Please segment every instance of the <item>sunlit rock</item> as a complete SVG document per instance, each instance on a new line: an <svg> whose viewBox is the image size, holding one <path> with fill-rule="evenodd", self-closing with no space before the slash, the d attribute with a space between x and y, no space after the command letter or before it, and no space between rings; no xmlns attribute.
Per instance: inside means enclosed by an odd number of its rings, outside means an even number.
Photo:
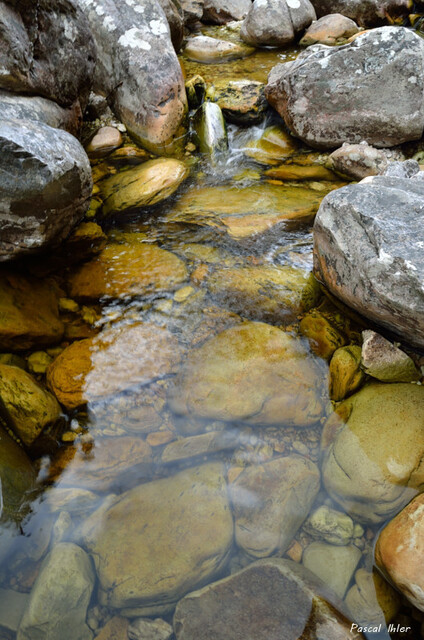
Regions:
<svg viewBox="0 0 424 640"><path fill-rule="evenodd" d="M315 9L309 0L254 0L244 21L240 33L241 37L247 44L255 46L274 46L279 47L288 45L294 41L297 35L307 28L316 17Z"/></svg>
<svg viewBox="0 0 424 640"><path fill-rule="evenodd" d="M86 150L90 158L100 158L107 155L119 147L122 143L122 135L117 128L109 126L104 126L99 129L92 138L86 148Z"/></svg>
<svg viewBox="0 0 424 640"><path fill-rule="evenodd" d="M329 386L330 398L337 402L342 400L356 391L361 387L365 380L366 376L364 372L361 368L361 347L353 344L348 346L339 348L334 352L330 362L329 371Z"/></svg>
<svg viewBox="0 0 424 640"><path fill-rule="evenodd" d="M262 164L269 165L274 165L291 156L298 152L298 142L286 131L278 125L274 125L265 129L260 138L249 143L243 150L247 156Z"/></svg>
<svg viewBox="0 0 424 640"><path fill-rule="evenodd" d="M344 44L348 38L355 34L360 30L358 26L353 20L338 13L332 13L324 16L312 23L307 30L300 41L300 45L307 46L315 44L336 45Z"/></svg>
<svg viewBox="0 0 424 640"><path fill-rule="evenodd" d="M233 526L222 465L214 463L185 470L173 476L141 485L123 494L110 506L87 519L83 527L83 539L85 545L93 555L100 583L99 596L102 604L115 608L139 609L138 615L154 615L165 608L172 609L174 603L191 590L213 579L225 565L232 544Z"/></svg>
<svg viewBox="0 0 424 640"><path fill-rule="evenodd" d="M399 148L387 149L377 149L364 141L358 144L352 144L344 143L341 147L330 154L329 161L334 171L353 180L361 180L368 176L382 174L387 168L390 162L405 160L405 156Z"/></svg>
<svg viewBox="0 0 424 640"><path fill-rule="evenodd" d="M261 121L264 117L268 105L264 95L264 84L257 81L246 79L239 80L221 81L217 80L207 91L207 98L212 101L217 103L221 109L226 120L233 123L245 125L255 124Z"/></svg>
<svg viewBox="0 0 424 640"><path fill-rule="evenodd" d="M273 326L257 322L248 322L224 331L190 352L177 378L169 399L171 408L178 414L225 420L236 420L253 424L278 424L302 427L313 424L320 418L323 407L321 395L323 378L322 373L301 343L288 334Z"/></svg>
<svg viewBox="0 0 424 640"><path fill-rule="evenodd" d="M215 163L224 156L228 149L228 144L226 127L222 112L218 104L206 100L199 108L194 117L193 123L200 152L208 155L213 163Z"/></svg>
<svg viewBox="0 0 424 640"><path fill-rule="evenodd" d="M337 406L335 413L328 419L323 432L323 460L322 469L324 483L330 495L346 512L359 521L369 523L379 523L396 513L424 486L424 436L422 426L424 422L424 387L403 383L383 384L375 383L367 386Z"/></svg>
<svg viewBox="0 0 424 640"><path fill-rule="evenodd" d="M188 59L204 63L218 63L245 57L254 53L254 48L245 45L241 43L237 44L227 40L222 40L208 36L195 36L189 39L184 49L184 54Z"/></svg>
<svg viewBox="0 0 424 640"><path fill-rule="evenodd" d="M421 379L421 374L416 367L414 361L403 351L379 334L371 330L363 331L363 342L361 356L361 365L365 372L372 377L384 382L412 382Z"/></svg>

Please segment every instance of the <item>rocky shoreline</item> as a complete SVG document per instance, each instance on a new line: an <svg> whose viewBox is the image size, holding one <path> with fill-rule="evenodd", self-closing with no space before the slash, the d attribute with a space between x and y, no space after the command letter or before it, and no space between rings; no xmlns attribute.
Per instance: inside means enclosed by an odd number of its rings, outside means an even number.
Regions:
<svg viewBox="0 0 424 640"><path fill-rule="evenodd" d="M423 254L424 62L423 15L405 0L327 1L313 0L49 0L0 2L0 419L0 640L281 640L416 638L424 635L422 550L424 466L424 269Z"/></svg>

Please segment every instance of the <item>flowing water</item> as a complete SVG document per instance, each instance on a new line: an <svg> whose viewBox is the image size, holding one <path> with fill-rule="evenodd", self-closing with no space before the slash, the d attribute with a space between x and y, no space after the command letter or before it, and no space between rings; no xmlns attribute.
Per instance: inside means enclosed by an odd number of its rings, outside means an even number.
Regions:
<svg viewBox="0 0 424 640"><path fill-rule="evenodd" d="M273 115L261 124L246 128L229 125L229 154L212 167L207 158L189 154L192 175L173 198L146 211L125 214L107 227L108 262L85 272L80 265L64 268L56 275L70 298L77 298L89 324L68 313L68 345L74 338L83 339L81 351L68 357L56 387L67 390L61 434L50 436L60 444L58 451L50 444L34 454L38 476L36 492L18 519L3 519L0 528L0 588L31 593L42 562L55 543L74 542L93 555L97 573L88 617L93 630L113 615L163 617L170 621L176 602L190 591L228 575L258 559L274 555L299 559L302 550L317 538L300 524L321 505L341 509L318 484L313 471L320 462L320 440L324 423L333 411L329 396L328 347L358 343L363 322L338 304L312 278L312 219L324 194L344 183L315 180L290 182L267 178L264 172L268 167L245 155L245 149L276 121ZM297 54L268 50L229 64L207 65L184 61L187 77L200 72L207 81L247 77L264 82L270 67ZM357 519L346 544L353 550L355 568L373 569L373 541L380 524L361 524ZM329 319L331 339L312 328L308 333L301 321L313 307ZM136 285L141 273L148 275L143 291ZM341 596L354 584L353 568ZM335 561L329 572L337 577L342 570ZM14 630L3 630L0 638L15 638ZM0 517L4 500L0 483Z"/></svg>

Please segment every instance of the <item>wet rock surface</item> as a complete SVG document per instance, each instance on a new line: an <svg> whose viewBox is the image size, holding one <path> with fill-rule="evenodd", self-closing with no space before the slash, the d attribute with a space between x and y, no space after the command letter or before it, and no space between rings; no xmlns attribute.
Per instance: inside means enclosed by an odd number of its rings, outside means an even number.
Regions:
<svg viewBox="0 0 424 640"><path fill-rule="evenodd" d="M359 639L363 635L351 630L351 624L336 608L343 610L343 605L316 577L304 568L291 561L278 558L272 558L255 562L240 572L186 596L177 606L174 618L174 629L177 640L193 640L201 635L207 640L223 640L228 637L237 640L279 640L283 633L286 640L296 640L303 635L306 640L312 640L320 636L329 640ZM219 618L219 627L215 624Z"/></svg>
<svg viewBox="0 0 424 640"><path fill-rule="evenodd" d="M378 147L390 147L406 141L421 139L424 125L424 107L419 71L424 63L424 44L418 36L406 28L382 27L358 35L351 43L339 48L317 45L300 54L295 62L280 65L273 70L265 91L268 101L279 113L292 133L313 147L331 149L346 142L357 143L363 140ZM395 93L403 98L394 104L391 98ZM318 75L320 79L319 85L313 81Z"/></svg>
<svg viewBox="0 0 424 640"><path fill-rule="evenodd" d="M25 513L23 508L26 501L30 500L30 492L34 490L36 474L31 462L23 450L4 429L0 427L0 474L1 482L0 491L3 514L2 513L3 520L13 519L19 521Z"/></svg>
<svg viewBox="0 0 424 640"><path fill-rule="evenodd" d="M407 0L368 0L359 3L354 0L313 0L313 4L318 16L321 17L333 12L338 12L343 15L354 20L362 26L375 26L381 24L385 19L387 15L404 15L408 13L409 5Z"/></svg>
<svg viewBox="0 0 424 640"><path fill-rule="evenodd" d="M205 22L211 22L215 24L223 24L235 20L241 20L245 18L251 6L251 0L204 0L202 20Z"/></svg>
<svg viewBox="0 0 424 640"><path fill-rule="evenodd" d="M298 34L308 27L316 17L314 8L309 0L254 0L244 21L240 33L241 37L247 44L255 46L285 46L293 42Z"/></svg>
<svg viewBox="0 0 424 640"><path fill-rule="evenodd" d="M338 13L325 15L318 20L314 21L308 29L300 41L300 45L309 46L313 44L336 45L344 44L348 38L349 38L360 30L358 26L354 21L347 17Z"/></svg>
<svg viewBox="0 0 424 640"><path fill-rule="evenodd" d="M422 196L424 189L417 164L414 178L382 176L377 176L366 182L345 187L327 196L322 203L314 225L314 260L315 272L319 280L323 281L332 293L364 315L413 344L422 347L424 343L424 330L422 278L423 267L421 246L422 230Z"/></svg>
<svg viewBox="0 0 424 640"><path fill-rule="evenodd" d="M92 185L90 166L84 150L76 139L66 132L35 121L11 119L0 122L1 175L0 182L0 210L3 218L1 222L0 262L24 254L34 252L54 243L58 243L65 238L74 225L81 220L88 208Z"/></svg>

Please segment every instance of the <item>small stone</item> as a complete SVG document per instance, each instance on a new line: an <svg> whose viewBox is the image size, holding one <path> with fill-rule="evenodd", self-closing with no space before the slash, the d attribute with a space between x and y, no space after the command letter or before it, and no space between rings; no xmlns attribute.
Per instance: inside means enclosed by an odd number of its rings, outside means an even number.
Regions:
<svg viewBox="0 0 424 640"><path fill-rule="evenodd" d="M303 548L299 542L295 540L291 545L289 548L285 553L289 558L298 563L300 563L302 559L303 552Z"/></svg>
<svg viewBox="0 0 424 640"><path fill-rule="evenodd" d="M303 525L304 530L313 537L321 539L333 545L348 545L356 535L355 534L353 520L346 514L324 505L322 505L312 513Z"/></svg>
<svg viewBox="0 0 424 640"><path fill-rule="evenodd" d="M176 291L174 295L174 300L177 302L183 302L189 298L194 292L195 294L195 289L191 286L186 286Z"/></svg>
<svg viewBox="0 0 424 640"><path fill-rule="evenodd" d="M190 108L194 109L199 107L203 102L206 92L206 83L202 76L198 75L195 75L187 81L185 85L189 104ZM191 151L195 151L195 145L193 149L188 148L191 143L186 144L186 150Z"/></svg>
<svg viewBox="0 0 424 640"><path fill-rule="evenodd" d="M311 24L300 41L299 45L308 46L318 43L330 46L343 44L353 35L360 31L358 25L351 19L339 13L325 15Z"/></svg>
<svg viewBox="0 0 424 640"><path fill-rule="evenodd" d="M321 313L318 309L314 309L304 316L300 323L300 332L309 339L312 351L317 355L325 359L329 360L335 351L346 344L347 338L332 321L331 316Z"/></svg>
<svg viewBox="0 0 424 640"><path fill-rule="evenodd" d="M43 351L39 351L31 354L27 359L28 366L28 370L32 373L37 374L45 374L49 365L50 365L53 359L49 354Z"/></svg>
<svg viewBox="0 0 424 640"><path fill-rule="evenodd" d="M128 632L129 623L127 619L122 617L115 616L109 620L96 636L95 640L126 640Z"/></svg>
<svg viewBox="0 0 424 640"><path fill-rule="evenodd" d="M309 450L307 446L301 441L298 440L294 440L292 444L294 450L298 453L302 455L307 455L309 454Z"/></svg>
<svg viewBox="0 0 424 640"><path fill-rule="evenodd" d="M370 330L367 330L362 333L363 339L361 362L362 367L367 374L383 382L410 382L419 380L421 376L413 361L408 355L378 333Z"/></svg>
<svg viewBox="0 0 424 640"><path fill-rule="evenodd" d="M148 444L152 447L162 446L171 442L176 438L174 431L165 430L163 431L159 431L148 434L146 440Z"/></svg>
<svg viewBox="0 0 424 640"><path fill-rule="evenodd" d="M144 618L139 618L132 621L128 628L128 636L129 640L170 640L173 636L173 628L166 622L159 618L153 620Z"/></svg>
<svg viewBox="0 0 424 640"><path fill-rule="evenodd" d="M61 311L73 313L77 313L78 312L80 307L79 306L77 302L69 298L60 298L59 301L59 310Z"/></svg>
<svg viewBox="0 0 424 640"><path fill-rule="evenodd" d="M0 629L4 628L12 632L16 633L23 615L24 611L27 607L30 596L28 594L19 592L11 589L6 589L0 588Z"/></svg>
<svg viewBox="0 0 424 640"><path fill-rule="evenodd" d="M72 519L68 511L60 511L56 520L53 526L51 537L51 541L53 546L65 540L65 539L72 529L73 524Z"/></svg>
<svg viewBox="0 0 424 640"><path fill-rule="evenodd" d="M350 345L338 349L334 352L330 362L329 371L329 386L330 398L334 401L338 402L349 396L360 388L364 382L366 377L364 372L361 368L361 347L354 345Z"/></svg>
<svg viewBox="0 0 424 640"><path fill-rule="evenodd" d="M184 54L188 59L204 63L221 62L225 62L248 56L254 53L255 49L243 44L236 44L229 41L214 38L202 35L193 37L188 40L184 50Z"/></svg>
<svg viewBox="0 0 424 640"><path fill-rule="evenodd" d="M321 542L313 542L304 549L302 564L315 574L337 594L341 598L343 598L358 563L361 557L361 552L357 547L352 545L346 546L336 546Z"/></svg>
<svg viewBox="0 0 424 640"><path fill-rule="evenodd" d="M120 132L116 127L106 126L99 129L86 147L86 151L89 157L95 159L106 156L117 148L122 144L122 136Z"/></svg>
<svg viewBox="0 0 424 640"><path fill-rule="evenodd" d="M227 152L228 144L226 126L222 112L218 104L208 101L203 103L196 113L193 120L194 129L196 134L196 140L199 146L200 151L210 157L212 162L217 162Z"/></svg>
<svg viewBox="0 0 424 640"><path fill-rule="evenodd" d="M162 453L161 458L163 462L169 463L181 460L190 459L199 456L206 455L233 449L237 446L238 440L238 436L236 432L230 431L213 431L208 433L185 438L178 439L166 446Z"/></svg>

